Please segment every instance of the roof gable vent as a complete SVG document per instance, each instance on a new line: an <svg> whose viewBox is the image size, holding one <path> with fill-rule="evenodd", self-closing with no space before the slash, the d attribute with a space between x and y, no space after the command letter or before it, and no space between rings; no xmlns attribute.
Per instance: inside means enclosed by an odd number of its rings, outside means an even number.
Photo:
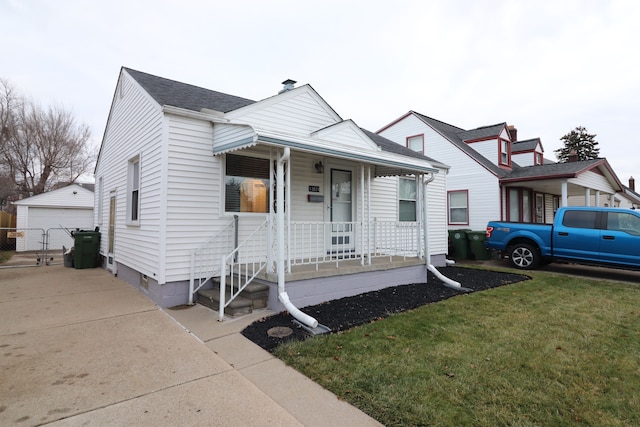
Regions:
<svg viewBox="0 0 640 427"><path fill-rule="evenodd" d="M288 79L282 82L283 86L284 85L283 89L278 92L278 94L280 94L293 89L295 88L295 83L297 82L291 79Z"/></svg>

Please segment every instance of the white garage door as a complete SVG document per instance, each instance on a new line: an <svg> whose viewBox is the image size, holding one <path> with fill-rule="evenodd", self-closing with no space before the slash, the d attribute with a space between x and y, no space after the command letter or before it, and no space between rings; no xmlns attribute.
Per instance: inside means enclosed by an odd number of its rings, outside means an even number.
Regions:
<svg viewBox="0 0 640 427"><path fill-rule="evenodd" d="M45 208L29 207L27 215L28 229L42 229L45 233L49 231L48 249L62 249L63 246L68 247L73 246L73 240L68 231L78 229L89 230L93 230L93 209ZM42 239L28 238L24 243L26 247L22 250L40 250Z"/></svg>

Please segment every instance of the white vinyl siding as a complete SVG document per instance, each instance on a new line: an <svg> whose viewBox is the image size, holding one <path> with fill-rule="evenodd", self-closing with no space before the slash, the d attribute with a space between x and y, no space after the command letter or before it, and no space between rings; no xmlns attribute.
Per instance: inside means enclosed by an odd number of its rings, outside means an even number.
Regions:
<svg viewBox="0 0 640 427"><path fill-rule="evenodd" d="M95 175L102 177L104 185L103 198L115 190L117 195L115 218L115 261L126 265L160 281L162 261L158 255L161 199L161 188L163 184L163 147L162 140L164 125L163 117L160 107L123 71L120 83L124 97L117 96L113 101ZM138 227L126 226L127 212L127 170L128 160L137 155L144 160L144 166L140 171L140 206L139 213L141 220ZM101 240L101 253L106 255L108 239ZM102 201L103 209L108 209L109 204L106 199ZM94 205L96 210L100 204L96 201ZM104 218L109 218L105 211Z"/></svg>
<svg viewBox="0 0 640 427"><path fill-rule="evenodd" d="M280 131L290 134L297 134L308 135L318 130L340 121L339 116L314 93L302 87L296 90L265 101L236 110L227 114L228 118L252 124L254 128L268 129L276 132Z"/></svg>
<svg viewBox="0 0 640 427"><path fill-rule="evenodd" d="M424 134L425 155L451 167L445 181L447 190L468 190L469 196L469 223L467 227L476 230L485 230L487 222L501 218L500 209L500 194L498 178L456 146L415 116L410 115L391 127L382 131L381 135L399 144L404 145L407 136L413 135ZM440 201L431 203L429 213L430 217L438 214L447 217L447 208L446 193L443 193ZM496 140L472 143L472 148L477 149L481 146L485 146L489 150L488 155L497 160L498 145ZM434 183L430 183L428 188L429 192ZM449 228L460 228L455 225Z"/></svg>
<svg viewBox="0 0 640 427"><path fill-rule="evenodd" d="M434 180L427 185L428 225L429 250L431 255L446 254L448 249L447 213L446 204L446 189L448 177L446 170L441 169L435 176Z"/></svg>
<svg viewBox="0 0 640 427"><path fill-rule="evenodd" d="M195 119L167 115L168 138L167 151L165 210L164 224L160 231L163 235L165 253L162 261L165 266L165 281L170 282L188 279L189 275L191 251L202 245L222 227L231 220L232 215L225 216L221 203L223 199L221 190L224 186L223 167L224 156L212 156L213 129L210 123Z"/></svg>

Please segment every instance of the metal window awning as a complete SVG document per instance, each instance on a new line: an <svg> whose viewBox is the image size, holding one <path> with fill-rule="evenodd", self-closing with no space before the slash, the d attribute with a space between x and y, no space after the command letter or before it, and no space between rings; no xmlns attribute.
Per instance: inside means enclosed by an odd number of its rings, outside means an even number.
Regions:
<svg viewBox="0 0 640 427"><path fill-rule="evenodd" d="M437 169L433 167L426 161L380 150L376 151L370 150L354 150L329 141L308 137L277 134L269 131L257 130L248 125L224 124L219 126L232 126L245 128L234 132L236 138L221 141L213 146L213 155L219 155L233 151L246 149L261 144L277 147L288 147L294 150L301 151L368 164L375 165L375 177L433 173L438 173Z"/></svg>

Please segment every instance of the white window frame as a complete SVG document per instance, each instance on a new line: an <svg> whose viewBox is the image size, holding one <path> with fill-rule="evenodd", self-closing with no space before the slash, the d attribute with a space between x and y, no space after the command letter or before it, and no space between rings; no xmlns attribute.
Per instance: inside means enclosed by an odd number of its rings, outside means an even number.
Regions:
<svg viewBox="0 0 640 427"><path fill-rule="evenodd" d="M418 135L408 136L406 139L406 147L414 151L424 154L424 134L420 134ZM411 145L416 142L418 142L420 147L417 149Z"/></svg>
<svg viewBox="0 0 640 427"><path fill-rule="evenodd" d="M134 226L139 226L141 214L140 210L141 206L141 165L140 156L139 154L129 159L127 167L127 225Z"/></svg>
<svg viewBox="0 0 640 427"><path fill-rule="evenodd" d="M447 211L448 217L448 224L453 225L469 225L469 197L468 190L454 190L447 192L447 203L448 207ZM452 221L452 209L465 209L465 221ZM451 196L455 194L464 194L465 198L464 197L465 202L464 205L452 204Z"/></svg>
<svg viewBox="0 0 640 427"><path fill-rule="evenodd" d="M417 221L417 190L416 179L413 177L399 177L398 188L398 221L403 222L413 222ZM413 213L413 219L403 219L401 216L402 210L400 205L404 202L412 203L414 208ZM411 182L413 185L413 198L402 197L401 190L401 181Z"/></svg>
<svg viewBox="0 0 640 427"><path fill-rule="evenodd" d="M510 164L509 159L509 142L501 139L500 152L500 164L503 165L508 165Z"/></svg>
<svg viewBox="0 0 640 427"><path fill-rule="evenodd" d="M227 215L238 215L242 216L247 215L264 215L269 213L270 207L269 205L272 198L271 190L275 179L272 179L275 170L272 166L272 162L270 159L256 156L251 156L236 154L229 154L225 156L224 163L224 174L223 178L225 185L224 195L225 201L222 205L223 212ZM266 186L266 212L242 211L240 206L239 210L227 210L227 192L226 188L227 178L230 176L238 176L236 175L227 175L227 161L230 156L235 157L243 157L250 159L265 161L269 163L269 169L268 178L260 177L239 177L245 180L258 180L263 181ZM240 194L238 203L242 203L242 197Z"/></svg>

